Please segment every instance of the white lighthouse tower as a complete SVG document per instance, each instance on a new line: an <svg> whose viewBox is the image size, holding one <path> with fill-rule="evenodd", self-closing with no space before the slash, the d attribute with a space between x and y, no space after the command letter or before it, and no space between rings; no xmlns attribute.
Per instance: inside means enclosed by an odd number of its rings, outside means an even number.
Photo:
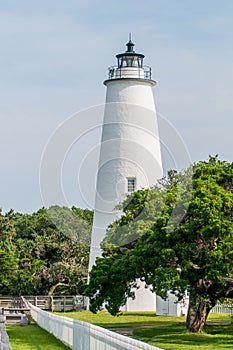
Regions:
<svg viewBox="0 0 233 350"><path fill-rule="evenodd" d="M143 64L144 55L134 51L134 44L131 40L126 44L127 50L123 53L116 55L117 65L109 68L109 78L103 82L107 88L105 109L100 150L100 155L97 179L95 207L90 255L89 270L94 265L96 257L101 255L100 243L104 239L107 226L119 217L119 213L115 208L129 193L143 188L147 188L153 185L163 176L159 136L155 106L152 88L156 83L151 77L151 68ZM138 311L152 310L152 305L155 301L155 295L141 287L136 294L136 299L129 302L127 309ZM142 297L147 292L147 297Z"/></svg>

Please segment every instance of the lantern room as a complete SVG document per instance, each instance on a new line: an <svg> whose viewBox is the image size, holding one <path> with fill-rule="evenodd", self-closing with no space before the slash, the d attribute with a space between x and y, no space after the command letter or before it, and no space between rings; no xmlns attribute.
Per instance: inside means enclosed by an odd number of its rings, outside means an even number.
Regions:
<svg viewBox="0 0 233 350"><path fill-rule="evenodd" d="M109 67L109 73L108 80L129 78L130 79L134 78L135 79L142 79L151 80L152 85L156 83L151 79L151 68L143 64L143 60L145 56L143 54L135 52L134 49L135 44L131 41L130 37L128 42L126 45L127 49L124 53L116 54L117 61L117 65Z"/></svg>
<svg viewBox="0 0 233 350"><path fill-rule="evenodd" d="M143 68L143 58L146 57L142 54L136 53L134 50L134 44L130 39L129 41L126 45L127 47L127 51L124 53L123 53L116 55L116 57L118 61L118 68L129 67Z"/></svg>

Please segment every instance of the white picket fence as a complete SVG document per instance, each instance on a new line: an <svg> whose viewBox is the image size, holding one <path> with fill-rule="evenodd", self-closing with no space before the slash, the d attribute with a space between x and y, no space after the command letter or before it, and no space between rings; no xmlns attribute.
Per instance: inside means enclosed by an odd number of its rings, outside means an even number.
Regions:
<svg viewBox="0 0 233 350"><path fill-rule="evenodd" d="M216 304L211 310L212 313L224 314L228 314L232 315L233 313L233 304Z"/></svg>
<svg viewBox="0 0 233 350"><path fill-rule="evenodd" d="M65 317L52 314L40 309L32 304L28 303L31 310L31 315L35 321L39 326L55 336L72 349L75 350L144 350L163 350L159 348L116 333L95 325Z"/></svg>
<svg viewBox="0 0 233 350"><path fill-rule="evenodd" d="M2 310L1 309L0 320L0 350L12 350L12 348L10 344L8 335L6 331L5 318L5 317Z"/></svg>

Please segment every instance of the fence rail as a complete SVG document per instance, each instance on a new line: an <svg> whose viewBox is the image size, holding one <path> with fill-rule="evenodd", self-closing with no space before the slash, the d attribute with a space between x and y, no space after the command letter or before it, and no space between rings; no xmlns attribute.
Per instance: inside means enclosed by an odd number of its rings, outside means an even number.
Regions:
<svg viewBox="0 0 233 350"><path fill-rule="evenodd" d="M212 314L213 313L224 314L228 314L232 315L233 313L233 304L219 304L215 305L216 306L211 309Z"/></svg>
<svg viewBox="0 0 233 350"><path fill-rule="evenodd" d="M123 67L119 68L119 67L115 65L108 68L108 78L109 80L113 79L126 78L131 78L133 77L142 79L151 80L152 76L152 74L151 67L144 65L141 67L133 67L135 66L129 67Z"/></svg>
<svg viewBox="0 0 233 350"><path fill-rule="evenodd" d="M44 310L55 311L63 311L82 310L86 309L87 305L87 299L83 296L45 296L41 296L26 296L22 297L18 296L5 296L0 297L0 307L7 308L20 308L24 307L25 300L36 306Z"/></svg>
<svg viewBox="0 0 233 350"><path fill-rule="evenodd" d="M27 301L43 310L58 311L64 311L79 310L86 309L86 298L83 296L25 296L26 301Z"/></svg>
<svg viewBox="0 0 233 350"><path fill-rule="evenodd" d="M150 345L127 337L97 326L84 322L65 317L52 314L40 309L29 303L28 304L31 309L31 314L36 323L42 328L46 330L72 349L75 350L147 350L163 350L161 349Z"/></svg>
<svg viewBox="0 0 233 350"><path fill-rule="evenodd" d="M1 308L0 315L0 350L12 350L12 348L10 344L8 335L6 331L5 318L4 314L4 310L2 309Z"/></svg>

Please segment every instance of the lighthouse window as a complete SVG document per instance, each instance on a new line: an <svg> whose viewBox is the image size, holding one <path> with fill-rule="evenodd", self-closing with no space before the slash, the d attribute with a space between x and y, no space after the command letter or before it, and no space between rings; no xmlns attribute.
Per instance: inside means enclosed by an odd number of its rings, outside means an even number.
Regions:
<svg viewBox="0 0 233 350"><path fill-rule="evenodd" d="M127 67L128 66L127 62L127 58L125 57L123 57L121 66L123 67Z"/></svg>
<svg viewBox="0 0 233 350"><path fill-rule="evenodd" d="M134 57L133 61L133 65L134 67L138 67L138 58L136 57Z"/></svg>
<svg viewBox="0 0 233 350"><path fill-rule="evenodd" d="M127 191L130 193L135 191L136 189L136 179L134 178L128 178L127 181Z"/></svg>
<svg viewBox="0 0 233 350"><path fill-rule="evenodd" d="M127 57L127 66L132 67L130 66L134 66L133 65L134 58L132 57Z"/></svg>
<svg viewBox="0 0 233 350"><path fill-rule="evenodd" d="M119 68L130 67L137 67L142 68L142 58L135 56L129 56L125 55L127 56L123 56L119 58L118 59L118 66Z"/></svg>
<svg viewBox="0 0 233 350"><path fill-rule="evenodd" d="M138 65L141 69L142 67L142 58L138 58Z"/></svg>

